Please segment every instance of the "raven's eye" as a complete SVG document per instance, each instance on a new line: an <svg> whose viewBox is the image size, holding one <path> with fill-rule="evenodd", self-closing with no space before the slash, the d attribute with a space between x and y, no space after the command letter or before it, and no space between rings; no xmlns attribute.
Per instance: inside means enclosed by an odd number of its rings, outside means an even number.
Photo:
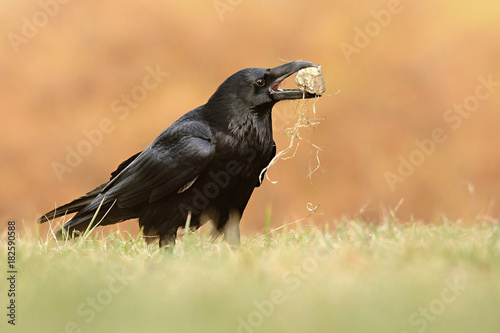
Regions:
<svg viewBox="0 0 500 333"><path fill-rule="evenodd" d="M257 79L256 81L256 85L259 87L263 87L265 84L265 80L263 79Z"/></svg>

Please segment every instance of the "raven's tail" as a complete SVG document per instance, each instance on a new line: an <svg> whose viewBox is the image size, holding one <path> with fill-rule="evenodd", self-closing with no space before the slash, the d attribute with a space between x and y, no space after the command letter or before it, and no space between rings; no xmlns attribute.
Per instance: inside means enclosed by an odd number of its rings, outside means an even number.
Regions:
<svg viewBox="0 0 500 333"><path fill-rule="evenodd" d="M48 212L39 218L37 219L37 223L44 223L59 217L78 212L84 208L93 201L105 186L107 182L100 185L93 190L87 193L79 198L72 201L64 205L53 210Z"/></svg>

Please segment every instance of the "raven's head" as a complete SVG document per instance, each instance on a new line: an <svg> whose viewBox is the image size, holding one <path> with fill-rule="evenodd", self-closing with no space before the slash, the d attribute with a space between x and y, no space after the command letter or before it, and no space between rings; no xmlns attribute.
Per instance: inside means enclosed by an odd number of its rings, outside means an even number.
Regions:
<svg viewBox="0 0 500 333"><path fill-rule="evenodd" d="M281 89L280 84L283 80L302 69L310 67L316 67L315 63L299 61L287 63L271 69L259 68L248 68L241 70L234 74L223 82L211 99L218 99L218 97L226 99L231 99L239 104L244 104L253 108L261 106L273 106L277 101L307 98L315 98L317 95L306 92L300 89Z"/></svg>

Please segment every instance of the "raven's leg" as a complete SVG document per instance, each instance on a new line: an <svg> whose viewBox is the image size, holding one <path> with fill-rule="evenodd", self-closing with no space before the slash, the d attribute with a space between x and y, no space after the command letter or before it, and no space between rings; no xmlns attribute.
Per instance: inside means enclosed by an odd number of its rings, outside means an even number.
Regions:
<svg viewBox="0 0 500 333"><path fill-rule="evenodd" d="M161 233L159 236L160 240L159 241L159 246L162 248L173 249L174 245L175 245L175 241L177 234L177 228L173 229L170 229L165 232Z"/></svg>
<svg viewBox="0 0 500 333"><path fill-rule="evenodd" d="M240 245L240 233L239 226L241 215L237 210L234 209L229 212L228 220L224 226L224 238L227 243L232 247L236 247Z"/></svg>
<svg viewBox="0 0 500 333"><path fill-rule="evenodd" d="M154 235L145 235L144 233L143 238L145 241L147 245L149 245L156 241L157 239L158 241L158 236Z"/></svg>

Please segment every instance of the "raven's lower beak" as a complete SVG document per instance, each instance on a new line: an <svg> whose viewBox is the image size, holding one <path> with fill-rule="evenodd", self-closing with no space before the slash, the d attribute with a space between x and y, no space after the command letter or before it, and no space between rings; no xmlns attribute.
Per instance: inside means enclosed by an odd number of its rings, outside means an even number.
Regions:
<svg viewBox="0 0 500 333"><path fill-rule="evenodd" d="M313 67L317 67L317 65L310 62L297 61L295 62L290 62L280 66L270 69L268 76L273 82L269 88L269 91L273 99L277 101L295 99L312 98L319 96L299 89L281 89L279 86L282 81L293 74L304 68Z"/></svg>

